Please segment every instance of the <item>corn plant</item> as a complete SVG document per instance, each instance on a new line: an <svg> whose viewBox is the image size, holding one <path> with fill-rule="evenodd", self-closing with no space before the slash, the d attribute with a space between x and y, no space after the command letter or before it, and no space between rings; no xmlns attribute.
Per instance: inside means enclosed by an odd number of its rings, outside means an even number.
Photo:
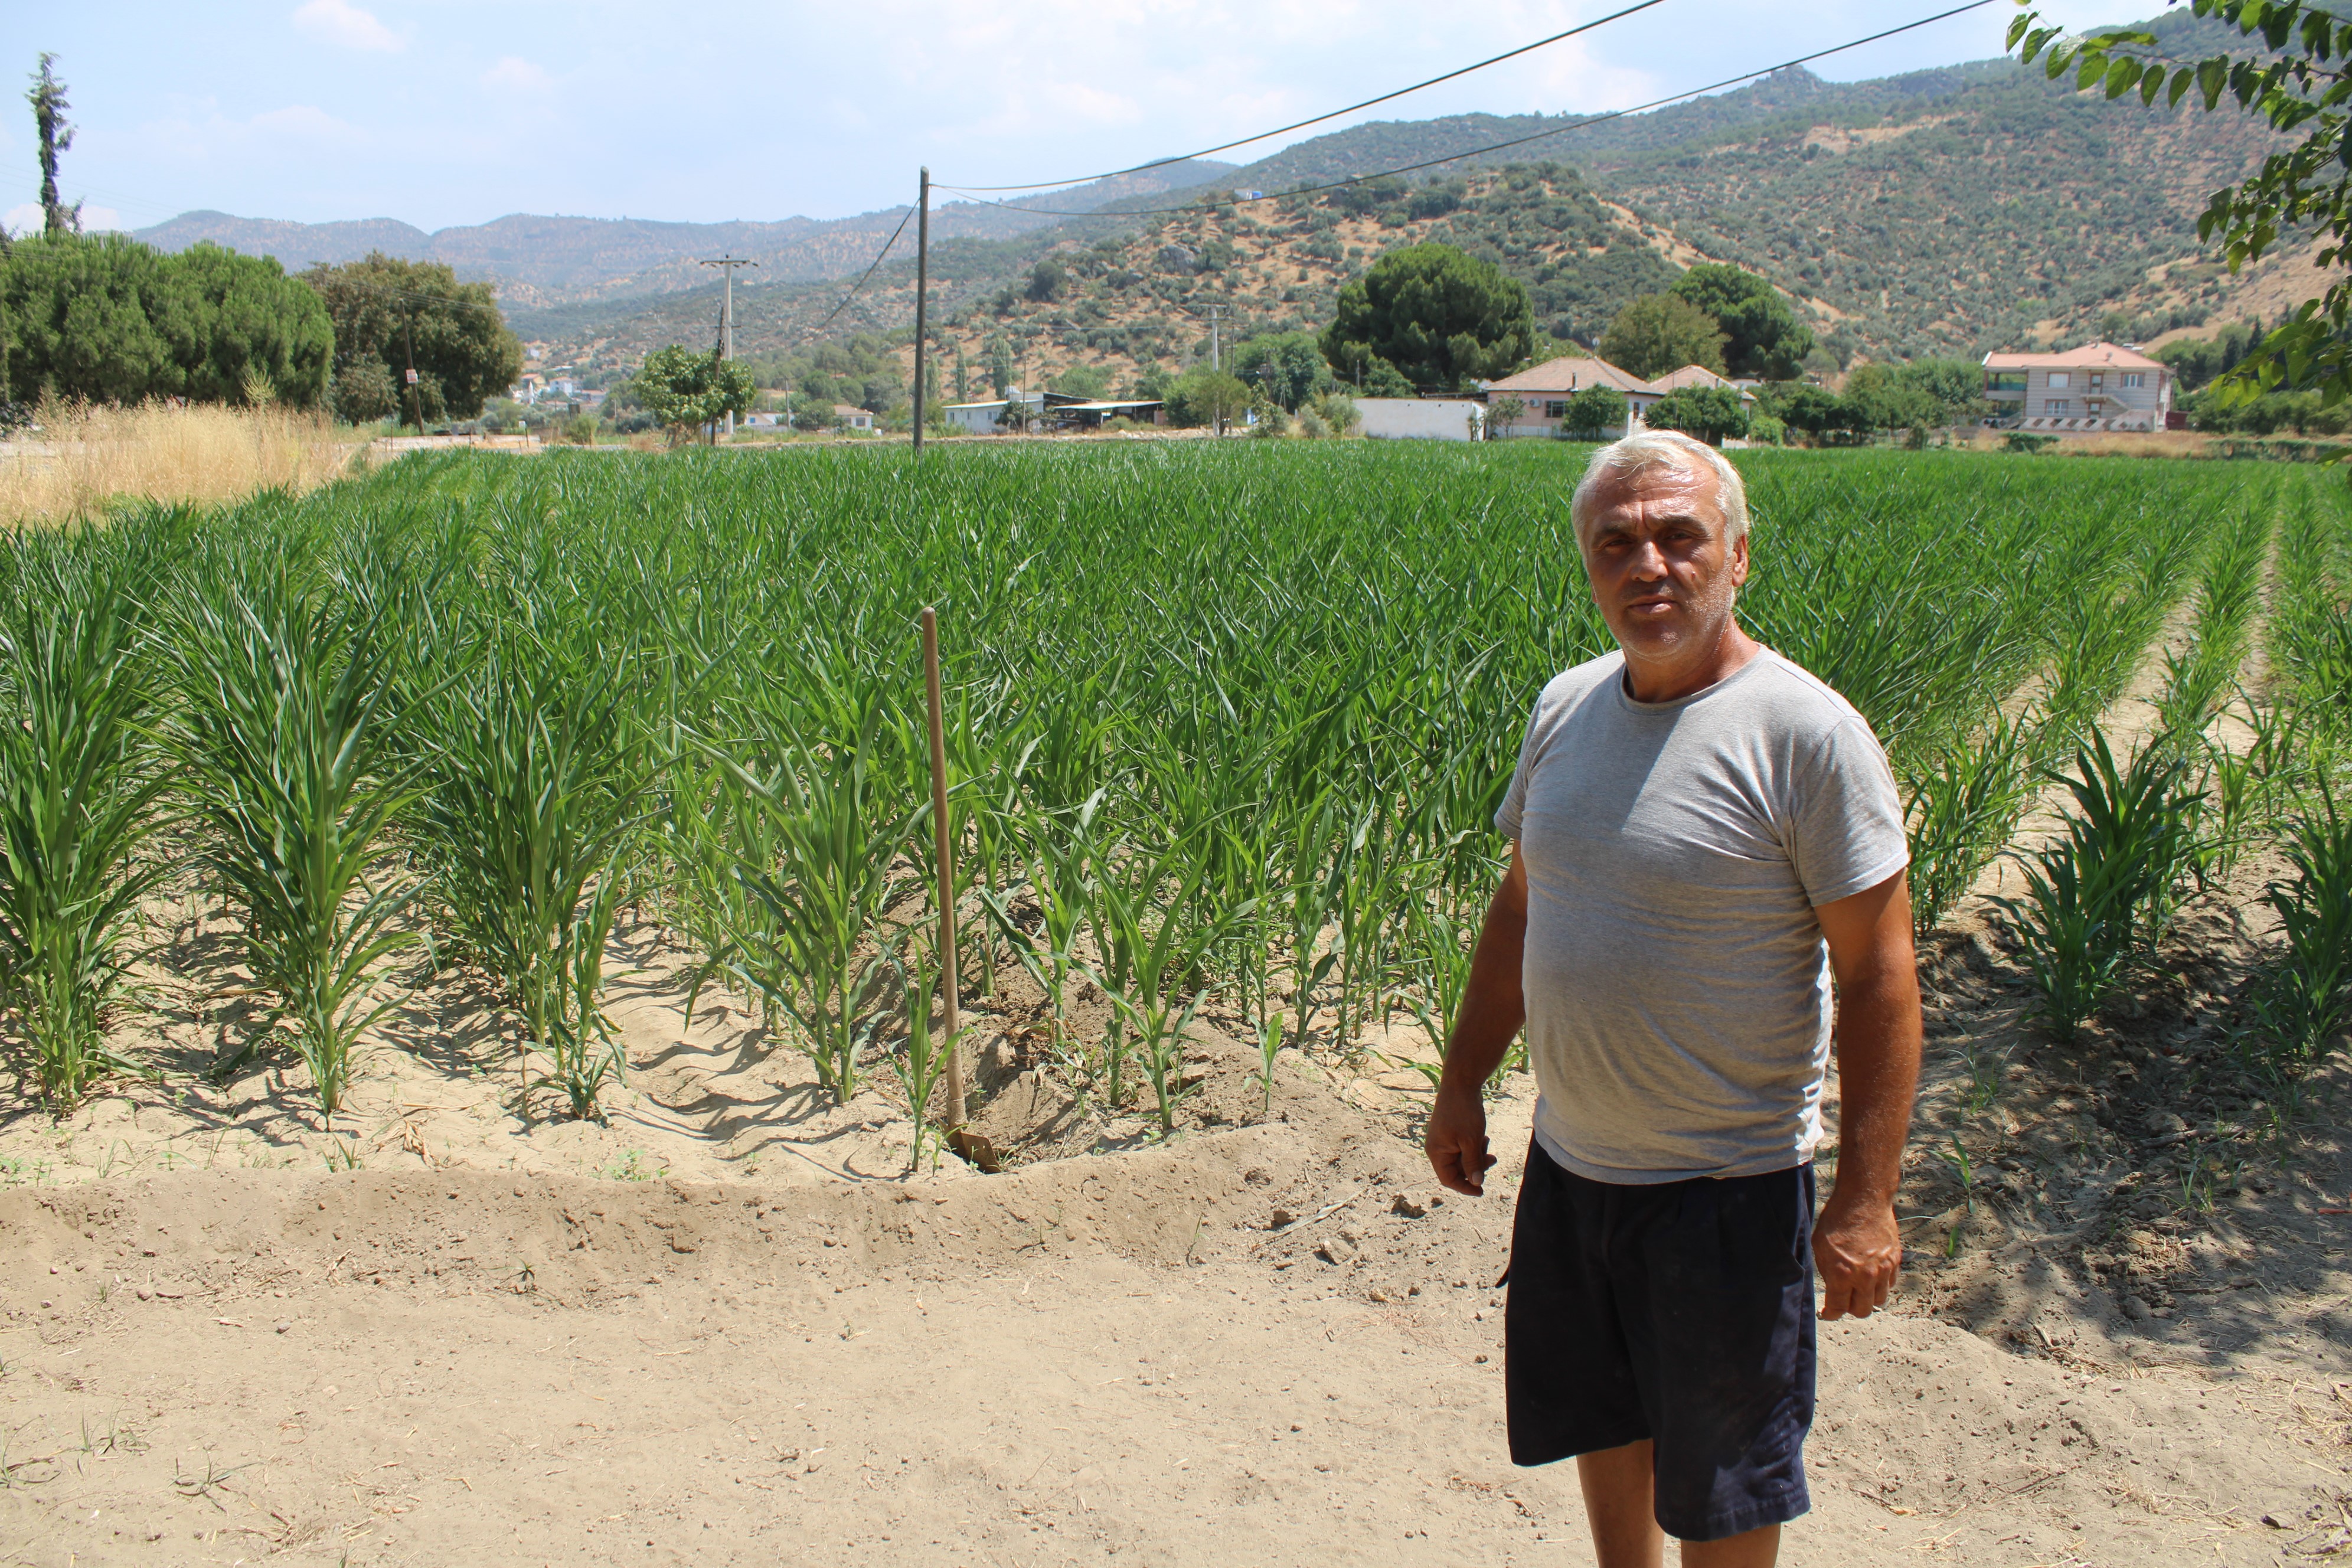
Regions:
<svg viewBox="0 0 2352 1568"><path fill-rule="evenodd" d="M2030 799L2031 762L2026 724L1998 712L1980 737L1950 746L1925 774L1913 782L1906 814L1910 856L1909 883L1916 929L1923 937L1951 910L2005 845Z"/></svg>
<svg viewBox="0 0 2352 1568"><path fill-rule="evenodd" d="M2062 835L2023 860L2026 897L1997 900L2021 942L2038 995L2032 1010L2061 1039L2069 1039L2149 957L2170 917L2196 849L2196 811L2203 797L2186 782L2186 763L2169 747L2152 743L2126 768L2118 765L2102 732L2078 749L2076 775L2053 774L2076 802Z"/></svg>
<svg viewBox="0 0 2352 1568"><path fill-rule="evenodd" d="M2259 1020L2274 1059L2287 1072L2298 1072L2324 1055L2352 1017L2352 817L2340 813L2331 792L2322 791L2322 808L2295 821L2283 848L2294 873L2293 880L2271 882L2264 900L2278 915L2285 949L2271 970L2258 999Z"/></svg>
<svg viewBox="0 0 2352 1568"><path fill-rule="evenodd" d="M1034 931L1014 918L1007 893L982 889L982 904L1015 958L1045 994L1048 1016L1048 1055L1066 1076L1078 1077L1079 1065L1069 1033L1067 1009L1069 982L1081 965L1076 939L1094 921L1096 891L1089 845L1106 795L1099 790L1072 812L1051 812L1029 804L1011 828L1024 879L1020 885L1037 907L1039 920Z"/></svg>
<svg viewBox="0 0 2352 1568"><path fill-rule="evenodd" d="M1131 1050L1151 1087L1161 1131L1172 1131L1176 1108L1185 1092L1181 1072L1185 1035L1208 993L1185 984L1223 936L1227 922L1248 918L1246 905L1218 913L1207 908L1206 889L1197 870L1186 874L1170 863L1182 854L1181 846L1167 858L1130 850L1120 868L1101 878L1101 927L1118 981L1103 986L1116 1014L1106 1048L1108 1097L1114 1106L1119 1103L1119 1067ZM1170 889L1162 899L1153 896L1162 887Z"/></svg>
<svg viewBox="0 0 2352 1568"><path fill-rule="evenodd" d="M793 1019L824 1089L845 1105L856 1091L858 1058L881 1022L886 961L879 943L886 942L890 912L917 885L900 866L923 817L887 790L869 759L886 716L878 706L868 710L850 742L820 747L772 732L765 746L778 760L765 776L737 762L725 766L732 814L743 826L734 870L750 896L751 921L709 963L732 973Z"/></svg>
<svg viewBox="0 0 2352 1568"><path fill-rule="evenodd" d="M423 784L414 835L430 871L435 902L456 938L488 974L520 1018L524 1036L523 1089L529 1090L529 1050L541 1050L574 1117L594 1118L604 1084L625 1073L619 1041L600 1004L605 952L622 895L622 858L654 765L640 711L637 649L584 629L551 603L525 599L456 629L474 643L469 659L419 709L418 746Z"/></svg>
<svg viewBox="0 0 2352 1568"><path fill-rule="evenodd" d="M2165 734L2187 738L2201 731L2232 686L2249 645L2252 618L2258 605L2261 575L2272 535L2273 513L2266 505L2246 509L2219 541L2208 559L2199 583L2196 623L2191 645L2181 654L2167 654L2167 682L2158 700L2158 728Z"/></svg>
<svg viewBox="0 0 2352 1568"><path fill-rule="evenodd" d="M1181 840L1164 837L1155 844L1123 843L1098 827L1087 843L1092 881L1091 935L1097 958L1088 975L1110 1003L1113 1011L1090 1074L1111 1110L1124 1109L1129 1083L1128 1068L1138 1042L1129 1032L1138 1015L1129 992L1133 985L1157 997L1169 955L1160 943L1181 933L1197 886L1181 879L1187 851ZM1163 912L1160 902L1171 884L1180 888L1176 908ZM1138 972L1149 968L1149 979Z"/></svg>
<svg viewBox="0 0 2352 1568"><path fill-rule="evenodd" d="M2290 497L2279 554L2278 602L2267 632L2273 668L2284 689L2301 705L2315 729L2336 733L2352 725L2352 517L2338 496L2319 494L2306 484Z"/></svg>
<svg viewBox="0 0 2352 1568"><path fill-rule="evenodd" d="M1295 811L1278 850L1282 879L1276 892L1285 921L1291 969L1293 1045L1304 1050L1315 992L1339 962L1339 952L1325 948L1324 933L1339 914L1347 881L1348 856L1352 836L1340 803L1328 795Z"/></svg>
<svg viewBox="0 0 2352 1568"><path fill-rule="evenodd" d="M1406 850L1391 815L1374 805L1360 814L1358 829L1350 836L1336 923L1338 997L1335 1039L1343 1050L1349 1047L1383 1002L1384 984L1392 973L1389 951L1407 875Z"/></svg>
<svg viewBox="0 0 2352 1568"><path fill-rule="evenodd" d="M1413 1060L1410 1065L1423 1074L1433 1090L1440 1081L1453 1028L1467 990L1481 923L1465 918L1440 900L1423 897L1410 903L1411 948L1421 967L1421 983L1410 1003L1430 1047L1430 1058Z"/></svg>
<svg viewBox="0 0 2352 1568"><path fill-rule="evenodd" d="M107 1012L122 994L140 901L161 879L167 866L146 848L168 819L157 811L169 775L147 731L152 698L138 599L154 584L155 562L137 551L47 536L27 547L15 593L0 611L0 986L15 1013L44 1096L55 1109L72 1105L99 1073L130 1067L102 1042Z"/></svg>
<svg viewBox="0 0 2352 1568"><path fill-rule="evenodd" d="M186 769L194 815L208 831L205 858L246 915L242 944L254 991L271 1000L267 1028L287 1020L329 1122L348 1096L352 1044L392 1004L367 1002L380 959L415 939L393 925L415 891L386 876L368 876L387 825L406 802L410 784L386 755L384 705L396 667L391 630L382 605L367 606L304 582L296 561L223 552L179 605L169 635L180 706L171 728L172 745Z"/></svg>
<svg viewBox="0 0 2352 1568"><path fill-rule="evenodd" d="M914 938L916 966L911 973L897 953L889 954L889 964L907 1015L907 1037L889 1060L908 1100L910 1121L910 1172L921 1170L928 1152L931 1168L936 1169L945 1128L931 1125L930 1104L951 1054L970 1027L943 1039L932 1022L940 974L936 965L925 965L924 943Z"/></svg>

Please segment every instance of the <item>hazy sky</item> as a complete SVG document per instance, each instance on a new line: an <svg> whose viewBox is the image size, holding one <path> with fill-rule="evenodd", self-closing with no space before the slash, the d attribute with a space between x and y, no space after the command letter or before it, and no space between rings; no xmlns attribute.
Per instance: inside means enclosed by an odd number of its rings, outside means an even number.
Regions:
<svg viewBox="0 0 2352 1568"><path fill-rule="evenodd" d="M392 216L430 229L522 212L697 220L841 216L909 200L921 163L942 183L997 184L1074 176L1183 152L1328 110L1610 13L1630 0L1117 0L914 5L907 0L688 5L598 0L87 0L70 6L9 5L0 21L0 63L21 83L42 49L57 53L79 132L63 165L66 195L85 197L90 226L142 226L192 208L310 221ZM1954 0L1667 0L1637 16L1354 118L1418 118L1466 110L1589 112L1640 103L1945 9ZM1998 55L2013 5L1998 3L1812 68L1845 80ZM0 212L13 229L37 218L32 115L13 90L0 111ZM2045 13L2077 27L2161 7L2042 0ZM1239 163L1276 149L1272 142L1224 155ZM1572 136L1542 152L1574 162Z"/></svg>

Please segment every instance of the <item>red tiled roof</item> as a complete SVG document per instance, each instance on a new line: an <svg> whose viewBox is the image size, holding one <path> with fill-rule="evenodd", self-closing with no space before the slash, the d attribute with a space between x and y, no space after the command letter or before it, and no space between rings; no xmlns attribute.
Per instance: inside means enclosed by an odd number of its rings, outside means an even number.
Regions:
<svg viewBox="0 0 2352 1568"><path fill-rule="evenodd" d="M1654 380L1649 384L1657 392L1665 393L1693 386L1712 386L1735 390L1744 402L1755 402L1753 393L1742 388L1725 377L1696 364L1688 364Z"/></svg>
<svg viewBox="0 0 2352 1568"><path fill-rule="evenodd" d="M2105 366L2160 371L2166 368L2160 362L2110 342L2101 342L2057 353L1988 353L1982 363L1988 370L2019 370Z"/></svg>
<svg viewBox="0 0 2352 1568"><path fill-rule="evenodd" d="M1486 390L1490 396L1496 394L1549 394L1569 393L1597 384L1631 393L1651 394L1658 390L1650 384L1600 359L1584 355L1566 355L1488 384Z"/></svg>

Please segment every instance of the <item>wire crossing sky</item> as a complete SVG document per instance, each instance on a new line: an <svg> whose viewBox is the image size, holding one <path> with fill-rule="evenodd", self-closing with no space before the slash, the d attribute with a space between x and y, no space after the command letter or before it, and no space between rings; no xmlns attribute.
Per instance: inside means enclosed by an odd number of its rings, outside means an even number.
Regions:
<svg viewBox="0 0 2352 1568"><path fill-rule="evenodd" d="M31 118L19 94L40 50L56 51L79 132L63 163L63 188L91 226L144 226L193 209L306 222L393 218L427 230L524 213L699 222L840 216L908 202L918 165L977 179L1032 184L1088 167L1131 168L1277 125L1299 128L1233 152L1236 163L1365 120L1618 110L1903 21L1883 0L1667 0L1616 22L1325 122L1309 118L1609 16L1632 0L1491 0L1471 8L1390 0L1146 0L1081 10L1070 0L1022 6L943 7L910 0L730 8L613 0L219 0L199 7L157 0L110 0L76 6L0 6L0 63L17 71L0 104L0 218L22 227L38 184ZM2011 7L1997 4L1822 63L1820 74L1848 80L2000 56ZM2041 8L2078 27L2161 13L2160 0L2055 0Z"/></svg>
<svg viewBox="0 0 2352 1568"><path fill-rule="evenodd" d="M1318 184L1236 201L1234 205L1245 205L1287 195L1306 195L1439 167L1489 153L1569 138L1585 126L1601 123L1749 81L1782 69L1827 58L1858 47L1923 27L1944 19L1995 4L1998 0L1966 0L1965 5L1805 56L1759 67L1704 87L1672 94L1625 110L1594 115L1559 128L1501 141L1470 143L1448 154ZM994 201L1011 210L1071 216L1086 215L1079 209L1053 214L1052 209ZM958 187L941 184L934 187L964 195L1010 187ZM1127 209L1140 214L1181 211L1193 203L1164 207Z"/></svg>

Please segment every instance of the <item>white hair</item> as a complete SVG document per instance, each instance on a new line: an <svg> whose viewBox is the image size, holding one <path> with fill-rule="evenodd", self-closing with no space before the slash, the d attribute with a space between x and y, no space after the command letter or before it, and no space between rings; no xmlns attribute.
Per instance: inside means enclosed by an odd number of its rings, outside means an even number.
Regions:
<svg viewBox="0 0 2352 1568"><path fill-rule="evenodd" d="M1695 475L1711 472L1717 479L1727 543L1737 543L1748 531L1749 519L1743 481L1737 470L1717 449L1676 430L1644 431L1596 449L1571 497L1570 520L1580 546L1585 542L1585 515L1593 494L1607 482L1662 468L1677 468Z"/></svg>

